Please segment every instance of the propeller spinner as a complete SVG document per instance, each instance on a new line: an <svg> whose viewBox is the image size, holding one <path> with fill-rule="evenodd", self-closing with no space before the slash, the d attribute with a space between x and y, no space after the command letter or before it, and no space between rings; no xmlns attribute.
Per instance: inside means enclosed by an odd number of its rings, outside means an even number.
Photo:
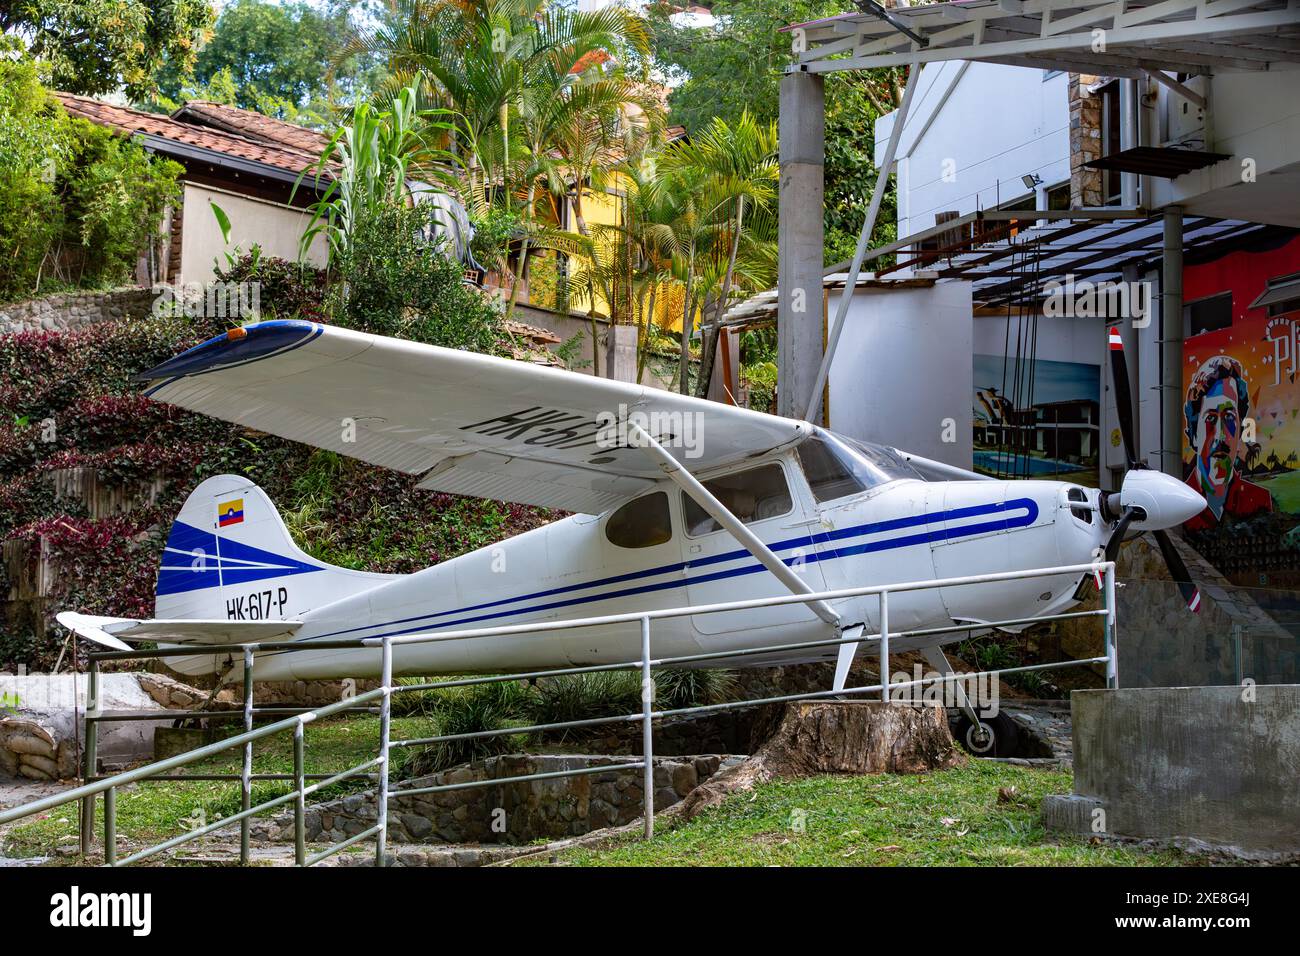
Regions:
<svg viewBox="0 0 1300 956"><path fill-rule="evenodd" d="M1113 525L1106 547L1106 560L1115 560L1125 536L1130 530L1152 531L1169 571L1189 609L1196 613L1200 606L1200 594L1166 529L1179 525L1200 513L1206 506L1205 499L1188 485L1169 475L1151 470L1136 456L1130 383L1123 343L1117 326L1109 329L1109 356L1120 428L1128 468L1119 492L1103 493L1099 499L1101 518Z"/></svg>

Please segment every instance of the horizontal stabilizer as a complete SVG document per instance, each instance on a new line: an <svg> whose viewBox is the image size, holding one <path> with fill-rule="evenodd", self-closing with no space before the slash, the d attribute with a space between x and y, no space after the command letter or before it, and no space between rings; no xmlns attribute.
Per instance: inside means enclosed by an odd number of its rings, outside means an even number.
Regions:
<svg viewBox="0 0 1300 956"><path fill-rule="evenodd" d="M302 622L294 620L270 620L252 621L185 619L155 619L143 620L97 616L65 611L55 616L58 622L84 638L115 650L130 650L126 641L155 641L171 645L217 646L267 641L290 636L302 626Z"/></svg>

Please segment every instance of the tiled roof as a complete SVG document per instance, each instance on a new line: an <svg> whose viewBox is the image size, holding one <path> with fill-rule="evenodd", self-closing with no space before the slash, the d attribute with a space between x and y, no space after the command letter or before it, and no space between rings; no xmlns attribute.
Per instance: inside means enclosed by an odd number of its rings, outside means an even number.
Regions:
<svg viewBox="0 0 1300 956"><path fill-rule="evenodd" d="M319 155L329 140L323 133L252 111L228 105L196 100L189 102L171 114L171 118L192 125L209 126L257 141Z"/></svg>
<svg viewBox="0 0 1300 956"><path fill-rule="evenodd" d="M60 92L55 94L71 115L125 132L149 135L182 145L204 149L297 174L312 165L318 157L318 153L254 140L237 134L190 124L165 116L110 104L88 97Z"/></svg>

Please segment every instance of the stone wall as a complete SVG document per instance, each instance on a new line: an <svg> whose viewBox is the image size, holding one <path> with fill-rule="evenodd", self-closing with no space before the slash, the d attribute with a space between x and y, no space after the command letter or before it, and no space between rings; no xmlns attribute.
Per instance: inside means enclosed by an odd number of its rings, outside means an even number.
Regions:
<svg viewBox="0 0 1300 956"><path fill-rule="evenodd" d="M75 331L101 322L141 317L150 312L156 295L151 288L125 287L106 291L62 293L8 305L0 305L0 334L28 331Z"/></svg>
<svg viewBox="0 0 1300 956"><path fill-rule="evenodd" d="M1155 544L1145 535L1126 543L1121 553L1118 580L1122 584L1117 593L1117 641L1121 687L1195 686L1232 684L1247 677L1259 683L1288 683L1296 680L1300 641L1265 612L1246 588L1234 587L1177 534L1172 534L1173 541L1200 590L1202 599L1199 612L1190 614ZM1238 661L1238 642L1242 645Z"/></svg>
<svg viewBox="0 0 1300 956"><path fill-rule="evenodd" d="M1074 207L1095 207L1103 205L1103 183L1101 170L1085 168L1083 164L1100 158L1102 110L1100 98L1089 93L1088 88L1097 81L1098 77L1090 75L1070 74L1068 87L1070 126L1071 204Z"/></svg>
<svg viewBox="0 0 1300 956"><path fill-rule="evenodd" d="M540 838L557 839L628 823L643 815L641 770L611 771L580 776L490 785L423 795L401 796L400 791L623 763L625 758L602 755L512 755L489 758L402 783L389 802L389 839L398 843L527 843ZM374 792L354 794L307 809L306 837L309 842L338 842L372 827L378 815ZM719 770L740 762L741 757L711 755L686 758L655 758L654 778L656 811L673 805ZM293 813L254 823L253 835L260 840L284 841L294 839Z"/></svg>

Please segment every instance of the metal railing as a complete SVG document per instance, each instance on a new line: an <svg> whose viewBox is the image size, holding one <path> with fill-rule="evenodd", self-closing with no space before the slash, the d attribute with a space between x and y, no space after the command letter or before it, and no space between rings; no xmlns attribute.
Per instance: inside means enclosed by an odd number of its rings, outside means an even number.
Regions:
<svg viewBox="0 0 1300 956"><path fill-rule="evenodd" d="M643 831L647 840L654 835L654 719L727 711L777 703L878 694L888 701L904 690L987 677L1105 663L1107 687L1117 687L1115 563L1096 563L845 589L565 620L347 641L271 642L216 647L102 652L92 654L86 687L85 785L0 812L0 826L79 800L82 857L91 856L96 797L104 795L103 858L108 867L140 862L238 823L241 829L240 863L247 866L250 856L250 822L255 815L293 804L296 865L309 867L371 837L376 842L376 866L386 863L388 807L391 798L600 773L642 771ZM392 699L396 694L619 670L640 670L642 708L636 713L428 737L392 740ZM390 757L393 749L636 722L642 723L641 759L621 763L395 790L389 784ZM393 647L401 645L550 632L625 623L640 626L640 658L624 662L402 685L393 684ZM881 682L867 686L791 694L655 711L652 670L870 642L878 643ZM1090 658L896 682L889 677L890 640L1095 617L1103 619L1104 655ZM652 622L664 619L867 596L877 597L879 633L657 658L652 656ZM889 629L889 596L893 593L992 583L1069 574L1101 576L1102 608L1050 615L897 631ZM243 653L244 698L242 712L201 711L104 714L99 710L100 661L201 655L230 655ZM253 707L253 688L257 652L380 647L381 686L346 700L300 712L257 728L254 719L297 709ZM116 800L119 787L156 780L238 780L241 791L241 811L118 859ZM195 717L229 719L242 715L244 732L182 754L110 776L98 776L98 724L107 721ZM306 840L306 798L329 786L357 777L377 778L376 825L309 855ZM371 703L377 702L380 721L377 757L331 775L305 773L305 731L308 724L323 718L357 712L375 713ZM253 774L253 744L276 734L293 734L293 774ZM242 747L240 774L172 774L172 771ZM250 798L254 780L293 780L293 790L253 806Z"/></svg>

